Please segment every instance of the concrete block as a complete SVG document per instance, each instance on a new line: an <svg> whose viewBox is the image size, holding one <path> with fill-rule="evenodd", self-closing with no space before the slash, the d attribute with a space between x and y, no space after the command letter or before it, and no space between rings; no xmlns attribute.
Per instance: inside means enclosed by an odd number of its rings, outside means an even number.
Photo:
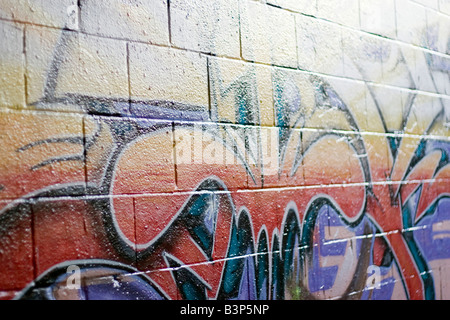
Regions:
<svg viewBox="0 0 450 320"><path fill-rule="evenodd" d="M2 45L0 48L0 54L2 58L0 61L0 106L14 107L23 108L25 104L25 59L23 44L23 26L5 21L0 21L0 37L2 40Z"/></svg>
<svg viewBox="0 0 450 320"><path fill-rule="evenodd" d="M84 189L85 180L84 167L84 153L82 120L81 116L23 112L9 112L3 111L0 117L0 138L3 152L0 157L1 182L2 188L0 192L0 198L7 199L12 199L53 189L58 189L58 185L69 184L77 185L80 190Z"/></svg>
<svg viewBox="0 0 450 320"><path fill-rule="evenodd" d="M78 8L76 0L6 0L1 2L0 7L0 18L7 19L34 24L60 28L66 28L76 30L78 29Z"/></svg>
<svg viewBox="0 0 450 320"><path fill-rule="evenodd" d="M336 78L330 77L323 77L323 80L326 85L324 93L317 89L316 96L321 96L326 98L319 100L324 102L328 100L327 104L335 109L339 109L341 115L337 117L331 118L327 117L328 126L322 124L321 128L334 129L357 132L363 132L367 130L370 122L367 115L367 100L370 95L367 86L364 82L351 79ZM328 114L325 110L320 109L323 104L318 103L316 107L319 117ZM320 127L318 124L316 127Z"/></svg>
<svg viewBox="0 0 450 320"><path fill-rule="evenodd" d="M40 274L56 264L72 260L94 259L120 260L119 256L109 239L107 234L107 230L100 214L92 211L92 207L87 200L82 198L76 199L65 198L55 199L41 199L32 205L33 215L33 230L35 249L36 273Z"/></svg>
<svg viewBox="0 0 450 320"><path fill-rule="evenodd" d="M316 104L315 94L316 94L311 75L307 72L282 69L275 69L272 73L273 90L274 100L274 109L276 124L275 126L291 128L293 127L300 128L306 125L306 120L312 113Z"/></svg>
<svg viewBox="0 0 450 320"><path fill-rule="evenodd" d="M342 36L344 75L356 79L377 82L382 81L382 62L381 57L383 53L381 49L383 45L382 40L378 37L358 31L353 31L347 30Z"/></svg>
<svg viewBox="0 0 450 320"><path fill-rule="evenodd" d="M251 158L249 153L249 163L256 169L252 170L254 174L253 178L258 182L261 178L260 186L266 188L286 186L287 182L287 173L281 171L280 164L281 166L280 141L280 128L276 127L261 127L254 130L252 138L254 146L248 150L252 150L253 158ZM255 186L254 181L249 179L249 186ZM286 151L286 147L284 147L282 151Z"/></svg>
<svg viewBox="0 0 450 320"><path fill-rule="evenodd" d="M139 101L155 101L180 103L192 106L205 107L209 106L207 72L207 62L205 57L197 53L173 49L152 46L141 44L131 44L129 48L130 56L130 85L131 99Z"/></svg>
<svg viewBox="0 0 450 320"><path fill-rule="evenodd" d="M177 181L177 188L181 191L191 191L196 189L203 181L209 177L217 177L228 190L247 188L247 173L249 169L246 157L246 147L244 133L241 127L223 124L181 123L175 123L174 135L175 139L175 149Z"/></svg>
<svg viewBox="0 0 450 320"><path fill-rule="evenodd" d="M243 1L241 8L241 31L242 53L243 58L247 60L254 61L281 66L292 67L297 67L296 37L296 29L294 15L288 11L251 1Z"/></svg>
<svg viewBox="0 0 450 320"><path fill-rule="evenodd" d="M412 134L420 136L428 134L428 129L434 122L437 117L442 113L443 109L443 105L441 99L435 96L426 94L415 94L411 93L409 99L405 108L409 108L408 113L405 117L405 123L404 132L407 134Z"/></svg>
<svg viewBox="0 0 450 320"><path fill-rule="evenodd" d="M382 134L393 131L395 132L396 128L401 131L404 125L403 121L406 110L405 106L408 102L408 92L400 89L387 88L381 85L372 85L367 87L369 91L366 95L366 100L367 124L366 129L362 132L375 133L380 133Z"/></svg>
<svg viewBox="0 0 450 320"><path fill-rule="evenodd" d="M39 109L69 110L73 111L77 110L91 113L122 114L127 113L129 93L128 86L127 55L126 45L123 41L95 37L64 30L60 31L35 27L29 27L27 31L27 70L28 100Z"/></svg>
<svg viewBox="0 0 450 320"><path fill-rule="evenodd" d="M398 9L396 12L397 26L397 39L401 41L419 46L424 46L426 42L427 26L427 19L426 15L427 11L422 5L412 2L408 0L397 0L396 5Z"/></svg>
<svg viewBox="0 0 450 320"><path fill-rule="evenodd" d="M433 149L433 145L439 144L439 142L433 139L427 139L425 142L427 150L430 147L430 151L423 157L418 160L412 161L406 171L399 189L399 193L403 208L407 208L411 217L411 222L405 227L410 228L414 225L420 224L424 226L426 219L423 219L432 202L436 200L444 189L441 189L441 183L447 183L448 168L438 168L442 154L441 150ZM441 208L437 200L435 212L437 218ZM427 225L431 222L427 220Z"/></svg>
<svg viewBox="0 0 450 320"><path fill-rule="evenodd" d="M347 26L354 28L359 28L360 24L359 9L359 2L355 0L346 1L345 6L341 1L335 0L317 0L317 17L321 18Z"/></svg>
<svg viewBox="0 0 450 320"><path fill-rule="evenodd" d="M344 74L343 65L342 31L340 27L331 23L300 15L296 15L297 36L298 58L298 66L300 69L334 75L341 76Z"/></svg>
<svg viewBox="0 0 450 320"><path fill-rule="evenodd" d="M438 0L439 10L440 11L445 14L450 15L450 1L448 0Z"/></svg>
<svg viewBox="0 0 450 320"><path fill-rule="evenodd" d="M150 2L144 1L133 1L129 0L123 1L91 1L81 0L81 30L87 33L99 35L112 38L117 38L159 44L168 44L169 40L169 32L168 7L167 0L159 0Z"/></svg>
<svg viewBox="0 0 450 320"><path fill-rule="evenodd" d="M382 182L386 181L390 174L393 164L395 156L394 152L396 152L391 146L388 138L384 135L377 134L371 133L362 133L361 137L364 143L366 155L361 155L361 159L366 159L364 160L369 162L370 178L372 182Z"/></svg>
<svg viewBox="0 0 450 320"><path fill-rule="evenodd" d="M438 100L441 105L442 109L440 117L436 120L435 125L427 131L428 134L432 136L439 137L443 137L447 138L450 137L450 132L449 127L450 123L450 99L446 98L442 98Z"/></svg>
<svg viewBox="0 0 450 320"><path fill-rule="evenodd" d="M6 201L0 201L0 206L4 209L0 211L0 253L0 264L2 271L0 278L0 287L4 290L20 290L34 279L35 272L33 262L34 249L33 244L32 221L32 211L29 203L25 201L17 201L13 204L8 202L9 206L5 207Z"/></svg>
<svg viewBox="0 0 450 320"><path fill-rule="evenodd" d="M176 234L180 233L178 224L173 222L181 219L182 211L185 207L185 204L191 196L187 193L185 194L158 194L136 195L133 199L135 207L131 210L126 210L126 207L114 205L116 217L122 216L127 217L123 224L118 224L129 240L135 243L138 252L142 252L150 247L173 238L176 242ZM126 225L125 221L129 222Z"/></svg>
<svg viewBox="0 0 450 320"><path fill-rule="evenodd" d="M354 151L348 143L348 137L335 134L318 133L308 132L303 132L302 141L302 149L304 154L303 161L303 165L305 185L311 186L318 185L341 184L351 181L352 170L357 170L358 166L353 166L358 160Z"/></svg>
<svg viewBox="0 0 450 320"><path fill-rule="evenodd" d="M211 115L213 120L221 122L229 122L239 124L258 124L266 126L274 126L274 121L271 70L268 67L247 63L216 58L209 58L209 69L211 104Z"/></svg>
<svg viewBox="0 0 450 320"><path fill-rule="evenodd" d="M386 0L360 0L360 12L361 30L375 34L391 38L396 38L396 9L394 1Z"/></svg>
<svg viewBox="0 0 450 320"><path fill-rule="evenodd" d="M264 175L264 186L267 187L273 186L294 187L304 185L303 158L302 131L298 129L289 130L289 132L283 135L283 128L279 128L279 136L284 138L283 139L279 138L277 158L276 166L269 170L264 170L271 174ZM277 172L273 171L278 168Z"/></svg>
<svg viewBox="0 0 450 320"><path fill-rule="evenodd" d="M410 77L414 82L414 88L424 91L444 93L449 92L449 82L445 78L448 62L447 58L430 53L418 48L401 48L404 61L405 61L408 66L414 66L414 68L410 68Z"/></svg>
<svg viewBox="0 0 450 320"><path fill-rule="evenodd" d="M171 37L171 41L175 46L187 49L231 57L240 57L239 23L239 4L238 0L226 1L222 0L204 1L197 0L188 2L179 0L170 1Z"/></svg>
<svg viewBox="0 0 450 320"><path fill-rule="evenodd" d="M121 243L126 248L128 248L128 257L134 260L136 256L137 244L137 225L142 221L137 220L135 210L136 201L135 201L134 197L127 195L117 195L108 198L105 202L110 206L110 211L108 214L110 225L108 225L108 232L110 232L111 239L115 239L117 244ZM133 261L134 265L137 261Z"/></svg>
<svg viewBox="0 0 450 320"><path fill-rule="evenodd" d="M86 153L86 169L88 182L93 184L93 188L98 188L98 193L108 192L114 195L121 195L175 191L175 174L172 126L171 122L151 121L144 119L129 119L105 117L89 118L85 123L86 137L88 143Z"/></svg>
<svg viewBox="0 0 450 320"><path fill-rule="evenodd" d="M397 183L402 182L407 178L406 175L409 171L410 167L410 162L412 157L418 148L420 143L420 136L409 135L401 136L400 134L400 139L398 143L398 147L396 149L392 154L393 154L392 170L389 176L391 181L393 181ZM392 187L396 191L400 188L398 184Z"/></svg>
<svg viewBox="0 0 450 320"><path fill-rule="evenodd" d="M78 69L74 69L67 70L71 77L67 74L69 83L60 83L61 90L66 86L71 88L71 91L67 88L64 92L86 95L103 98L124 98L128 97L128 82L126 56L126 47L125 42L109 39L104 39L82 35L76 40L78 48L70 48L73 50L69 59L77 63L73 66Z"/></svg>
<svg viewBox="0 0 450 320"><path fill-rule="evenodd" d="M448 80L448 72L450 65L450 60L447 56L439 55L427 52L422 55L428 65L430 75L432 76L433 89L432 91L443 94L448 95L450 94L450 83Z"/></svg>
<svg viewBox="0 0 450 320"><path fill-rule="evenodd" d="M381 82L384 84L406 88L416 88L417 84L416 81L412 75L416 72L415 67L410 60L404 58L409 50L415 50L415 48L410 46L391 41L383 41L381 49L382 54L380 54L382 66L382 78ZM419 78L426 79L428 75L424 75Z"/></svg>
<svg viewBox="0 0 450 320"><path fill-rule="evenodd" d="M153 256L151 260L163 262L166 253L181 260L186 264L201 263L223 259L227 256L228 243L221 240L226 238L231 230L232 214L231 208L224 208L224 201L227 196L210 192L197 192L193 191L184 193L149 195L141 195L134 198L135 203L136 235L137 251L141 253L150 250Z"/></svg>
<svg viewBox="0 0 450 320"><path fill-rule="evenodd" d="M65 92L57 92L58 82L65 82L62 78L64 73L59 70L62 61L66 60L66 65L70 64L67 59L70 59L70 46L74 46L75 41L75 37L73 33L53 29L31 26L26 26L26 41L25 48L27 53L26 66L27 92L28 108L33 109L33 108L46 110L72 111L80 112L83 107L75 103L57 102L57 97L65 96ZM76 69L77 67L73 65L72 68Z"/></svg>
<svg viewBox="0 0 450 320"><path fill-rule="evenodd" d="M87 191L90 193L99 194L107 191L100 187L104 185L104 178L107 177L111 178L113 170L109 169L110 163L109 165L110 158L116 148L123 146L116 140L114 126L109 125L112 123L120 123L113 120L108 122L101 118L96 116L85 116L83 119L83 126L85 141L85 150L86 180L91 185L97 186L97 190ZM109 188L109 182L103 188ZM127 131L122 130L123 133ZM118 124L117 127L121 128Z"/></svg>
<svg viewBox="0 0 450 320"><path fill-rule="evenodd" d="M388 132L401 132L404 128L404 119L405 119L408 101L408 91L396 88L381 86L383 85L369 85L368 89L370 93L367 97L369 100L368 104L371 115L370 127L365 130L371 130L375 132L385 133Z"/></svg>
<svg viewBox="0 0 450 320"><path fill-rule="evenodd" d="M448 15L442 14L433 10L426 10L426 28L424 28L425 38L425 47L431 50L441 52L439 53L449 54L450 50L448 40L450 36L450 18Z"/></svg>
<svg viewBox="0 0 450 320"><path fill-rule="evenodd" d="M318 77L316 76L311 78L311 85L314 89L314 105L310 108L309 112L306 116L304 127L310 129L352 131L358 131L366 126L367 113L365 104L366 94L365 89L361 83L353 80L346 80L329 77Z"/></svg>
<svg viewBox="0 0 450 320"><path fill-rule="evenodd" d="M178 299L186 298L187 291L183 290L184 284L192 278L182 278L192 272L206 280L210 288L203 293L211 298L215 297L221 283L222 270L229 247L228 239L232 228L233 209L231 206L229 193L204 192L197 192L136 196L135 201L138 243L138 251L145 253L144 246L149 245L147 252L152 254L143 257L139 262L139 270L146 270L148 275L158 284L164 283L165 293ZM188 268L179 268L181 263ZM162 271L170 273L165 276ZM198 281L192 285L199 285Z"/></svg>
<svg viewBox="0 0 450 320"><path fill-rule="evenodd" d="M270 251L270 244L273 238L273 235L280 231L283 221L285 215L293 198L288 190L255 190L251 191L247 190L241 190L231 194L235 208L238 214L237 216L243 218L247 215L251 217L252 223L248 231L252 231L254 236L259 238L262 233L266 233L267 236L266 240ZM241 225L241 229L247 226ZM255 243L260 239L254 239ZM270 212L272 213L269 215L265 213Z"/></svg>

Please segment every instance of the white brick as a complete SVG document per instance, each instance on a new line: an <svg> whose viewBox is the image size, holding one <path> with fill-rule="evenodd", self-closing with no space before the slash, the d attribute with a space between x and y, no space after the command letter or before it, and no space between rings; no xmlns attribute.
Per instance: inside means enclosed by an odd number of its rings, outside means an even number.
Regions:
<svg viewBox="0 0 450 320"><path fill-rule="evenodd" d="M76 0L2 0L0 3L0 18L9 19L54 27L74 29L77 29L78 25L78 9Z"/></svg>
<svg viewBox="0 0 450 320"><path fill-rule="evenodd" d="M359 18L359 7L358 0L345 0L345 5L343 0L317 0L317 16L340 24L356 28L359 28L360 23Z"/></svg>
<svg viewBox="0 0 450 320"><path fill-rule="evenodd" d="M399 131L403 130L403 121L405 105L408 100L408 91L397 88L383 86L377 85L369 85L369 89L371 94L371 98L375 101L378 109L382 117L385 126L388 132L392 132Z"/></svg>
<svg viewBox="0 0 450 320"><path fill-rule="evenodd" d="M368 124L370 121L367 117L367 96L369 95L366 83L360 81L356 81L352 79L347 79L331 77L324 77L323 79L327 82L336 93L338 98L349 111L351 114L359 131L364 131L368 130ZM319 122L329 122L332 126L339 127L346 130L354 130L353 123L350 123L345 115L341 114L339 115L343 118L335 118L331 117L326 121L319 119ZM328 111L332 116L335 111L332 112ZM338 120L342 120L340 125Z"/></svg>
<svg viewBox="0 0 450 320"><path fill-rule="evenodd" d="M404 130L405 133L408 133L420 135L428 132L427 130L433 122L436 117L442 110L442 104L441 99L431 95L419 93L414 95L414 100L411 100L410 104L411 110L409 113Z"/></svg>
<svg viewBox="0 0 450 320"><path fill-rule="evenodd" d="M195 0L191 1L177 0L170 0L170 6L171 28L171 39L173 44L178 47L209 53L234 57L240 57L239 26L239 9L238 0Z"/></svg>
<svg viewBox="0 0 450 320"><path fill-rule="evenodd" d="M161 44L168 44L169 38L169 34L168 9L167 0L154 0L150 1L136 0L124 0L120 1L100 0L81 0L81 28L85 32L104 36L139 41Z"/></svg>
<svg viewBox="0 0 450 320"><path fill-rule="evenodd" d="M255 2L243 1L241 9L241 24L242 54L244 58L248 60L289 67L297 67L295 18L293 14L287 11Z"/></svg>
<svg viewBox="0 0 450 320"><path fill-rule="evenodd" d="M219 58L210 58L209 63L211 98L211 112L213 119L222 122L228 122L246 124L260 124L266 126L274 126L272 83L272 75L271 68L267 66L227 59ZM240 103L245 103L247 110L245 117L241 115L242 119L238 119L238 111Z"/></svg>
<svg viewBox="0 0 450 320"><path fill-rule="evenodd" d="M69 92L78 93L103 97L129 97L126 52L126 46L124 42L111 39L106 39L80 35L76 43L77 47L72 49L73 54L72 59L78 59L75 64L78 69L69 71L69 74L72 74L72 78L66 77L67 83L61 82L60 86Z"/></svg>
<svg viewBox="0 0 450 320"><path fill-rule="evenodd" d="M439 0L439 10L443 13L450 15L450 0Z"/></svg>
<svg viewBox="0 0 450 320"><path fill-rule="evenodd" d="M305 16L297 15L296 18L299 68L301 69L335 75L343 75L344 71L343 62L342 31L340 27L334 24Z"/></svg>
<svg viewBox="0 0 450 320"><path fill-rule="evenodd" d="M397 38L401 41L419 46L424 46L426 43L426 9L421 5L412 2L408 0L396 0L397 12Z"/></svg>
<svg viewBox="0 0 450 320"><path fill-rule="evenodd" d="M395 2L391 0L360 0L360 10L361 30L380 35L392 38L395 38L396 34L395 13Z"/></svg>
<svg viewBox="0 0 450 320"><path fill-rule="evenodd" d="M63 31L38 27L28 27L26 35L28 99L33 103L45 97L53 101L62 98L74 101L69 97L78 96L84 96L98 99L105 98L116 98L129 99L126 51L126 44L122 41L89 36L70 31Z"/></svg>
<svg viewBox="0 0 450 320"><path fill-rule="evenodd" d="M24 76L25 72L24 67L23 40L23 28L19 25L3 21L0 21L0 37L2 45L0 45L0 106L23 106L25 103L25 91Z"/></svg>
<svg viewBox="0 0 450 320"><path fill-rule="evenodd" d="M433 10L426 10L427 25L425 31L426 43L425 47L429 49L443 53L450 54L450 17L446 15Z"/></svg>
<svg viewBox="0 0 450 320"><path fill-rule="evenodd" d="M374 35L370 35L360 32L347 32L343 35L344 59L344 66L345 76L358 79L405 88L418 89L433 92L437 92L430 74L428 64L431 60L426 57L426 51L411 46L407 44L402 44L395 41L387 40ZM438 86L445 86L448 81L439 81ZM433 60L438 64L440 60ZM437 59L440 57L432 55Z"/></svg>
<svg viewBox="0 0 450 320"><path fill-rule="evenodd" d="M182 103L197 106L208 107L207 63L206 58L199 54L182 50L165 48L142 44L131 44L129 49L130 53L130 72L131 98L141 100L158 100Z"/></svg>
<svg viewBox="0 0 450 320"><path fill-rule="evenodd" d="M432 83L433 91L439 93L449 95L450 93L450 83L449 78L450 62L450 58L446 56L434 54L427 52L423 52L423 59L427 62L428 66L429 73L432 78Z"/></svg>
<svg viewBox="0 0 450 320"><path fill-rule="evenodd" d="M406 50L414 50L410 46L404 45L400 45L398 42L382 40L380 50L381 54L382 72L382 83L405 88L415 88L415 80L410 76L411 72L415 69L415 65L408 65L404 58L403 53Z"/></svg>
<svg viewBox="0 0 450 320"><path fill-rule="evenodd" d="M427 57L428 53L421 49L417 48L417 49L404 45L401 46L402 53L402 57L405 61L409 68L410 73L408 75L414 82L415 88L424 91L433 92L437 92L435 86L430 70L429 61L431 57ZM442 85L446 85L448 82L448 73L447 78Z"/></svg>

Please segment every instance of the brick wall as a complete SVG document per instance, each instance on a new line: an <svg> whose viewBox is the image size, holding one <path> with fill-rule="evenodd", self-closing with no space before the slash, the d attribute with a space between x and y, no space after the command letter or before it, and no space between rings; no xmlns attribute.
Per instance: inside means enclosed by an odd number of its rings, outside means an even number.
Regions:
<svg viewBox="0 0 450 320"><path fill-rule="evenodd" d="M374 299L450 299L450 134L450 2L446 0L384 0L308 1L286 0L113 0L0 0L0 298L5 299Z"/></svg>

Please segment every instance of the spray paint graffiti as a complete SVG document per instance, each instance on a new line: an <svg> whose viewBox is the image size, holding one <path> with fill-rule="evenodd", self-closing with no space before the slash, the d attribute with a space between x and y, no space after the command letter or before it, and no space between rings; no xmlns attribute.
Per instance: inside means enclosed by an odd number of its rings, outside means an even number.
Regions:
<svg viewBox="0 0 450 320"><path fill-rule="evenodd" d="M77 134L55 134L15 147L15 153L26 154L42 147L66 145L70 152L37 161L22 171L38 182L21 186L13 172L2 170L2 188L6 193L13 188L19 197L4 204L0 212L1 246L18 260L28 261L35 279L20 292L18 299L291 299L299 298L384 299L398 298L435 299L437 292L433 262L450 258L443 248L448 247L450 145L445 127L448 115L441 97L428 100L413 90L405 92L399 131L391 131L374 86L361 84L362 95L347 104L330 80L319 76L276 69L271 73L276 127L262 126L256 67L250 68L225 87L220 81L221 68L212 58L210 64L213 110L171 101L127 100L71 94L57 96L58 71L72 33L63 30L47 79L43 98L33 105L39 110L53 104L77 105L84 112L83 129ZM38 174L53 165L81 163L88 173L86 182L63 166L52 176L68 178L57 183ZM229 98L234 102L233 122L222 116L218 100ZM33 251L19 250L8 251L11 241L31 242ZM73 276L71 266L76 266L80 276L79 287L66 286ZM449 68L429 60L434 73ZM369 131L374 124L380 124L381 131ZM11 270L11 265L3 258L4 270ZM365 110L357 103L364 100Z"/></svg>

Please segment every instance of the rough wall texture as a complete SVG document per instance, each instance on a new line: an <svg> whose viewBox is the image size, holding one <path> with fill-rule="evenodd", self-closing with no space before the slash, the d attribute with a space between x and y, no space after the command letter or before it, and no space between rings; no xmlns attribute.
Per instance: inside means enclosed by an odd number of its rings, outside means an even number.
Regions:
<svg viewBox="0 0 450 320"><path fill-rule="evenodd" d="M450 299L450 0L265 0L0 0L0 298L96 299Z"/></svg>

